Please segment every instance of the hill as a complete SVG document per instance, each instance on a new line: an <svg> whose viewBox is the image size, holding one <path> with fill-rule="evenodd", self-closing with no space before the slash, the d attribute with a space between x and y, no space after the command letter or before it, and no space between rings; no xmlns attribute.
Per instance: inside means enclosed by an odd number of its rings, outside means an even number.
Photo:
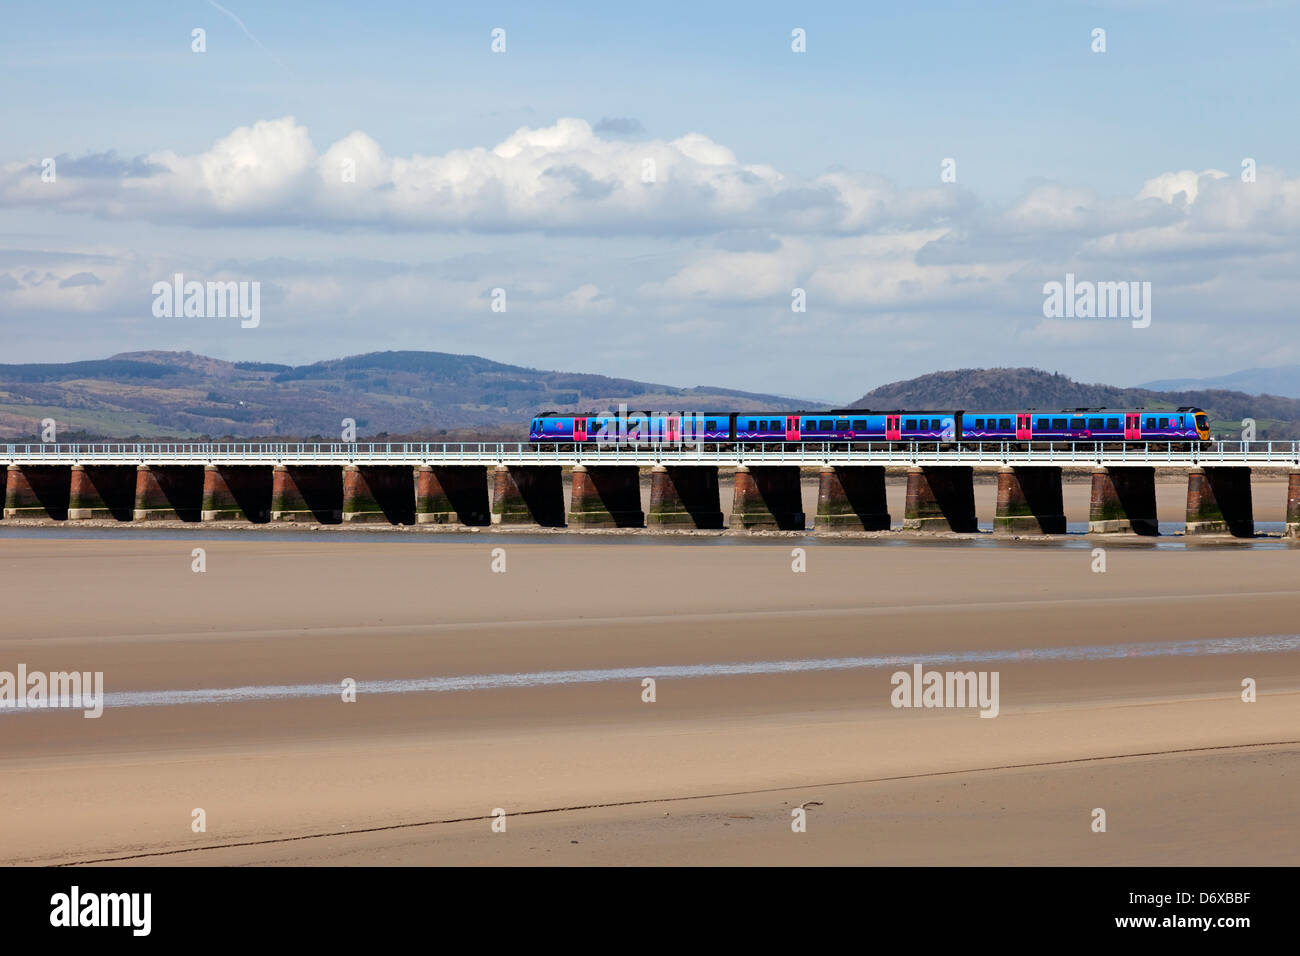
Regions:
<svg viewBox="0 0 1300 956"><path fill-rule="evenodd" d="M1300 399L1300 364L1273 368L1251 368L1216 377L1197 379L1168 379L1144 383L1138 387L1155 390L1228 389L1258 395L1268 394Z"/></svg>
<svg viewBox="0 0 1300 956"><path fill-rule="evenodd" d="M382 434L444 440L518 440L526 436L528 419L542 410L607 410L626 402L630 409L723 409L756 410L794 405L821 406L789 398L710 387L683 388L592 374L528 369L470 355L409 351L371 353L299 366L219 360L192 353L147 351L118 354L107 359L67 363L0 365L0 439L33 439L43 418L54 418L64 439L236 437L240 438L338 436L343 418L355 419L359 436Z"/></svg>
<svg viewBox="0 0 1300 956"><path fill-rule="evenodd" d="M1235 439L1240 437L1243 418L1255 418L1258 440L1286 440L1300 438L1300 400L1270 395L1252 395L1224 389L1192 389L1167 391L1078 383L1063 375L1030 368L997 368L941 371L878 387L862 396L849 407L882 409L909 408L1057 409L1083 407L1142 407L1155 409L1197 406L1209 412L1213 433Z"/></svg>

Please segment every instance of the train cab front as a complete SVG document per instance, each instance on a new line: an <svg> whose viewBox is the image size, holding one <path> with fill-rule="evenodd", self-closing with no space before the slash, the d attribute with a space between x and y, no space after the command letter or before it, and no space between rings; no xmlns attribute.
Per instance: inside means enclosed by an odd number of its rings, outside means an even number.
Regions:
<svg viewBox="0 0 1300 956"><path fill-rule="evenodd" d="M1194 418L1195 428L1200 441L1210 441L1210 432L1208 424L1208 416L1206 412L1198 410L1194 413Z"/></svg>

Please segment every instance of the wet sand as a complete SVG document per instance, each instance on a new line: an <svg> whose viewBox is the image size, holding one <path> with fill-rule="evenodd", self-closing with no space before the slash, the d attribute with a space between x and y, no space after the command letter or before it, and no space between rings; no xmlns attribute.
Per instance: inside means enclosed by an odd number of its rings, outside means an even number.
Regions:
<svg viewBox="0 0 1300 956"><path fill-rule="evenodd" d="M271 864L1186 863L1291 864L1300 861L1294 782L1300 757L1300 652L1206 653L1204 644L1142 657L1164 643L1295 634L1300 597L1300 551L1107 549L1107 573L1094 573L1090 551L1025 547L807 547L807 573L792 573L790 548L777 541L720 548L534 540L211 540L0 538L5 629L0 636L0 670L101 670L109 693L395 680L462 675L516 675L487 689L324 696L107 709L97 721L70 710L0 714L0 858L9 863ZM705 664L1010 653L992 663L932 664L931 668L998 671L1000 715L983 720L975 710L892 708L891 665L657 679L655 703L644 703L639 678L543 683L537 673ZM807 803L807 833L792 833L790 809ZM206 548L207 572L190 571L194 546ZM507 572L493 573L491 548L504 546ZM1257 681L1258 701L1241 701L1242 679ZM1096 807L1107 810L1107 833L1090 830ZM207 832L191 831L192 809L206 811ZM493 809L506 811L506 833L492 832Z"/></svg>

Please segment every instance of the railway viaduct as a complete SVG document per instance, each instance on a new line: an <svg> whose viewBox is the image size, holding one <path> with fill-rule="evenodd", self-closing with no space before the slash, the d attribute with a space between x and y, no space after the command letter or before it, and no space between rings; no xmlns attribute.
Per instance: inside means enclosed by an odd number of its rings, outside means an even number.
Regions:
<svg viewBox="0 0 1300 956"><path fill-rule="evenodd" d="M974 469L998 469L994 534L1063 533L1062 469L1091 469L1090 533L1157 534L1155 468L1185 469L1188 477L1186 534L1254 534L1251 467L1289 468L1285 535L1300 538L1300 442L1229 442L1200 444L986 443L976 445L812 444L753 446L538 446L526 444L385 444L185 443L0 445L5 520L19 518L216 521L221 520L490 525L804 530L807 523L800 497L800 469L817 468L821 476L814 530L888 530L892 524L885 497L885 468L907 467L905 531L977 531L973 485ZM733 503L729 517L719 510L719 468L734 469ZM650 511L641 509L640 476L650 468ZM571 469L572 499L565 509L564 468Z"/></svg>

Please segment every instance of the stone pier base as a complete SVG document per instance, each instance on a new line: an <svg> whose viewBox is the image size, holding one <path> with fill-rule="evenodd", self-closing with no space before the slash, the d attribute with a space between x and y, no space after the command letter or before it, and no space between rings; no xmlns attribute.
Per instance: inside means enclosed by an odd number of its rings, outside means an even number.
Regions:
<svg viewBox="0 0 1300 956"><path fill-rule="evenodd" d="M416 519L416 507L414 491L414 474L410 466L394 466L348 465L343 468L343 485L342 522L348 523L414 524Z"/></svg>
<svg viewBox="0 0 1300 956"><path fill-rule="evenodd" d="M578 465L573 468L568 523L572 528L644 527L645 517L640 505L640 470L634 466L588 466Z"/></svg>
<svg viewBox="0 0 1300 956"><path fill-rule="evenodd" d="M1240 537L1252 537L1254 533L1253 509L1250 480L1250 469L1245 467L1195 467L1189 471L1185 534L1229 534Z"/></svg>
<svg viewBox="0 0 1300 956"><path fill-rule="evenodd" d="M817 530L834 531L869 531L890 530L891 520L886 500L885 481L885 468L876 466L826 466L820 470L817 509L813 524Z"/></svg>
<svg viewBox="0 0 1300 956"><path fill-rule="evenodd" d="M135 466L103 466L96 465L84 466L79 464L72 466L68 507L68 519L73 520L108 519L126 521L132 521L137 478Z"/></svg>
<svg viewBox="0 0 1300 956"><path fill-rule="evenodd" d="M168 520L199 521L201 517L203 490L203 468L199 466L157 466L139 465L136 470L136 479L133 521Z"/></svg>
<svg viewBox="0 0 1300 956"><path fill-rule="evenodd" d="M1289 473L1286 511L1285 538L1300 538L1300 469L1292 469Z"/></svg>
<svg viewBox="0 0 1300 956"><path fill-rule="evenodd" d="M207 465L204 469L203 496L201 510L201 521L244 520L260 523L270 521L273 480L272 468L264 466L247 466Z"/></svg>
<svg viewBox="0 0 1300 956"><path fill-rule="evenodd" d="M498 465L493 472L492 524L509 525L521 525L536 524L545 527L564 527L565 515L561 466L510 466Z"/></svg>
<svg viewBox="0 0 1300 956"><path fill-rule="evenodd" d="M343 491L342 471L336 466L294 466L276 465L273 469L271 521L337 523L342 521Z"/></svg>
<svg viewBox="0 0 1300 956"><path fill-rule="evenodd" d="M807 520L801 504L800 473L798 466L739 466L735 474L733 499L729 527L734 530L805 530Z"/></svg>
<svg viewBox="0 0 1300 956"><path fill-rule="evenodd" d="M964 466L914 466L908 469L905 514L902 526L904 530L969 533L978 531L973 488L973 468Z"/></svg>
<svg viewBox="0 0 1300 956"><path fill-rule="evenodd" d="M1130 533L1152 536L1159 534L1155 491L1154 467L1122 467L1118 468L1093 468L1092 477L1089 528L1089 534Z"/></svg>
<svg viewBox="0 0 1300 956"><path fill-rule="evenodd" d="M3 518L11 519L26 518L66 520L68 516L71 476L68 466L7 465Z"/></svg>
<svg viewBox="0 0 1300 956"><path fill-rule="evenodd" d="M1063 505L1061 469L1057 467L1004 467L998 471L997 499L993 530L997 535L1028 534L1065 534L1067 525Z"/></svg>
<svg viewBox="0 0 1300 956"><path fill-rule="evenodd" d="M720 508L720 496L717 468L703 466L695 467L655 465L651 473L651 490L647 526L653 528L684 527L713 530L725 528L724 516Z"/></svg>
<svg viewBox="0 0 1300 956"><path fill-rule="evenodd" d="M415 521L419 524L461 524L469 526L488 525L492 517L484 469L479 466L423 466L416 468Z"/></svg>

